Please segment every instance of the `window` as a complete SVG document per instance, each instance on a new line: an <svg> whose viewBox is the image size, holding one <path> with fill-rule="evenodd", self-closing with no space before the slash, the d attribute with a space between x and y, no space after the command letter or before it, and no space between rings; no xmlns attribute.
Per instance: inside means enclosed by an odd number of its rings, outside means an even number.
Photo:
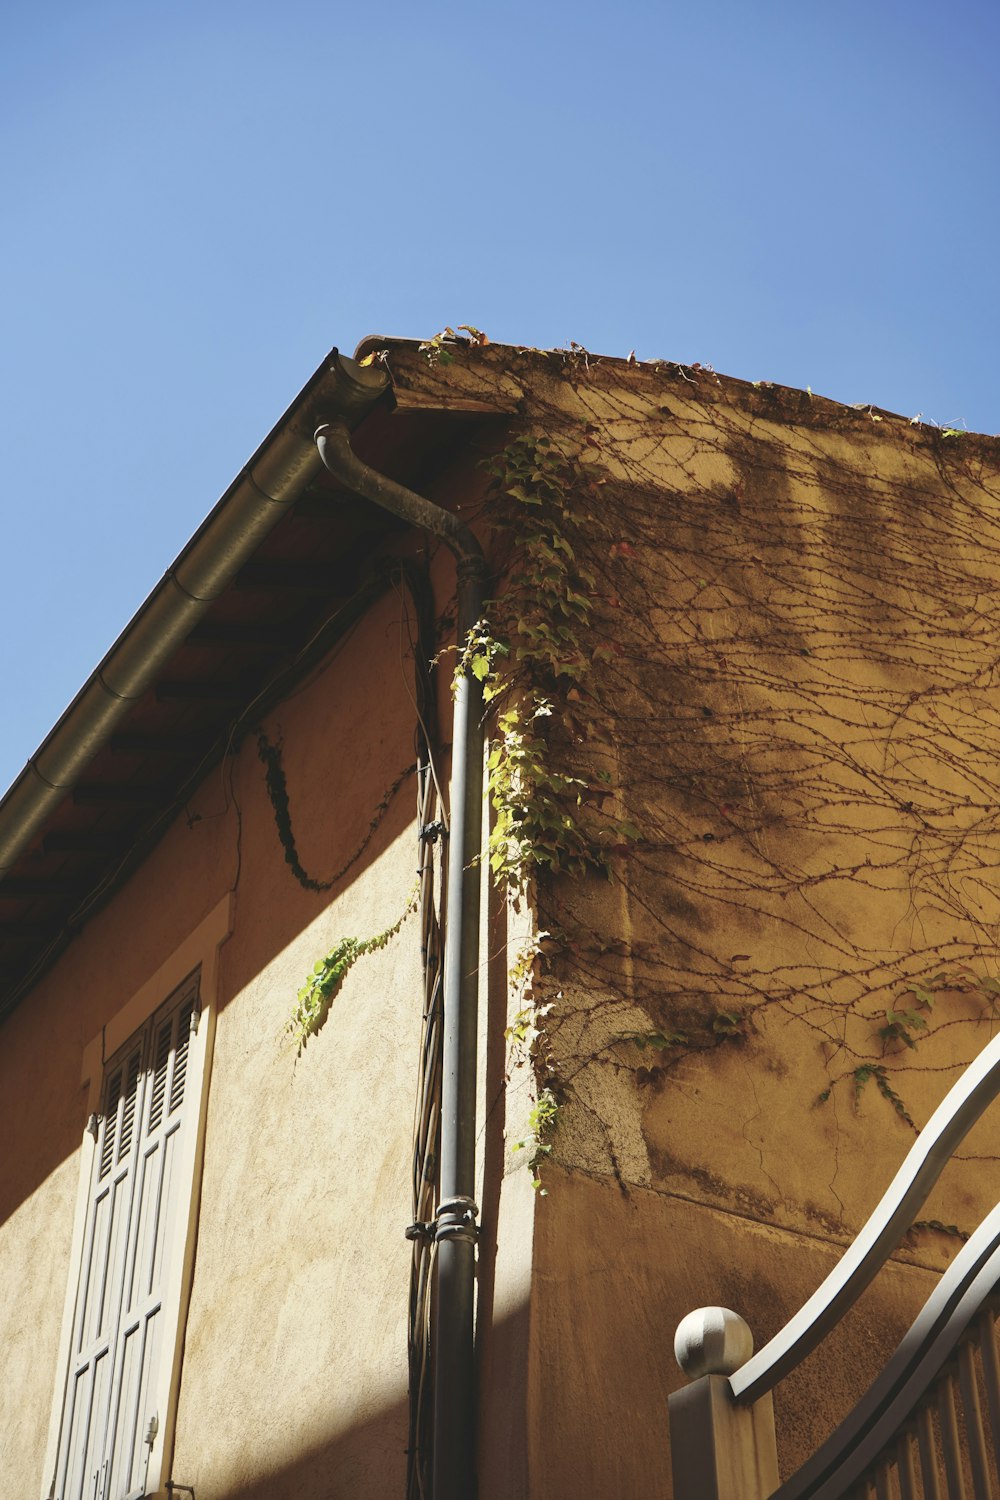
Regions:
<svg viewBox="0 0 1000 1500"><path fill-rule="evenodd" d="M190 1114L186 1092L189 1051L199 1016L197 972L119 1051L105 1069L102 1108L92 1127L95 1138L88 1209L54 1493L62 1500L109 1500L145 1494L149 1455L158 1434L158 1359L162 1345L163 1295L170 1273L171 1229L175 1225L179 1182L177 1167Z"/></svg>
<svg viewBox="0 0 1000 1500"><path fill-rule="evenodd" d="M181 959L188 964L199 943L189 942L104 1031L84 1061L92 1112L86 1137L58 1379L44 1492L54 1500L134 1500L156 1492L169 1477L183 1316L190 1276L211 1016L204 1003L214 995L215 951L176 984ZM208 918L195 938L215 925L220 941L228 933ZM105 1047L114 1049L102 1065Z"/></svg>

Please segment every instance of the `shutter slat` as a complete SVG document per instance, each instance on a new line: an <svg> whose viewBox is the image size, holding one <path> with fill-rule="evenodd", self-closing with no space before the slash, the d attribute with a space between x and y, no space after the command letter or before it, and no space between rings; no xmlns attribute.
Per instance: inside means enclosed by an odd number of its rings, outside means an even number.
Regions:
<svg viewBox="0 0 1000 1500"><path fill-rule="evenodd" d="M134 1054L129 1058L127 1070L127 1083L125 1096L122 1107L122 1116L117 1153L117 1159L120 1163L128 1154L131 1148L135 1121L136 1101L142 1060L140 1048L136 1048Z"/></svg>
<svg viewBox="0 0 1000 1500"><path fill-rule="evenodd" d="M187 1001L181 1009L177 1018L178 1033L175 1050L173 1074L171 1083L169 1113L173 1113L183 1102L194 1005L193 999Z"/></svg>
<svg viewBox="0 0 1000 1500"><path fill-rule="evenodd" d="M151 1091L151 1100L149 1130L156 1130L161 1120L162 1116L172 1036L172 1022L168 1018L161 1025L157 1034L155 1059Z"/></svg>
<svg viewBox="0 0 1000 1500"><path fill-rule="evenodd" d="M114 1149L117 1131L118 1107L121 1095L122 1070L118 1069L109 1082L104 1108L103 1130L100 1159L100 1177L104 1178L110 1170L114 1157Z"/></svg>

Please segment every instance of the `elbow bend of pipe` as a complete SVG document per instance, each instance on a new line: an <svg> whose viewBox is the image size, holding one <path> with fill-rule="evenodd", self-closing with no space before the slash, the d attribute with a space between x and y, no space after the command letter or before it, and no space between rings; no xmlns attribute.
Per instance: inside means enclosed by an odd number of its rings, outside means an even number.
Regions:
<svg viewBox="0 0 1000 1500"><path fill-rule="evenodd" d="M448 511L378 472L359 459L352 449L346 423L340 421L324 422L316 429L314 440L324 467L347 488L412 524L441 537L457 559L461 576L486 578L486 558L477 539L467 526Z"/></svg>

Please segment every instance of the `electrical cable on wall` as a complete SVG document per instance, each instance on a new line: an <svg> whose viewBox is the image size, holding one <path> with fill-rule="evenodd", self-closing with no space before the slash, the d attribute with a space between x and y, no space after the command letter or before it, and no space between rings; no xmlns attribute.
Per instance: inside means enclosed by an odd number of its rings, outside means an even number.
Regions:
<svg viewBox="0 0 1000 1500"><path fill-rule="evenodd" d="M437 1200L441 1088L444 913L448 853L445 814L439 799L439 778L436 760L439 750L433 728L436 722L433 660L436 652L432 596L425 574L411 565L404 565L400 574L414 605L417 626L409 641L415 667L414 700L416 727L418 863L423 991L419 1076L414 1115L412 1171L412 1223L406 1234L412 1244L408 1323L409 1423L407 1450L407 1500L424 1500L430 1492L433 1426L430 1322L434 1259L433 1220Z"/></svg>

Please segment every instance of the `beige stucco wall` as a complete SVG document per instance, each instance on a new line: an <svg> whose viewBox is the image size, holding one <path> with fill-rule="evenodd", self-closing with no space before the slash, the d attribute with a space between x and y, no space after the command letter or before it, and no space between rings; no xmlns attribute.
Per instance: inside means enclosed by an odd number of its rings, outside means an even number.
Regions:
<svg viewBox="0 0 1000 1500"><path fill-rule="evenodd" d="M220 997L207 1116L200 1216L178 1412L173 1478L210 1497L400 1493L406 1469L406 1327L411 1135L422 996L416 919L348 976L324 1029L299 1058L285 1029L300 985L316 960L343 935L370 936L397 920L408 903L415 877L414 779L405 780L362 858L332 893L314 894L299 887L284 862L253 736L230 763L209 775L181 818L129 883L91 923L4 1028L0 1051L0 1086L9 1113L0 1190L0 1379L4 1408L0 1439L4 1493L26 1496L48 1492L42 1464L52 1404L87 1097L80 1085L82 1049L231 888L234 932L220 953ZM269 738L282 743L295 834L304 867L319 878L337 869L363 840L379 800L413 757L413 713L401 677L410 670L401 642L399 597L391 593L373 608L334 656L264 722Z"/></svg>

